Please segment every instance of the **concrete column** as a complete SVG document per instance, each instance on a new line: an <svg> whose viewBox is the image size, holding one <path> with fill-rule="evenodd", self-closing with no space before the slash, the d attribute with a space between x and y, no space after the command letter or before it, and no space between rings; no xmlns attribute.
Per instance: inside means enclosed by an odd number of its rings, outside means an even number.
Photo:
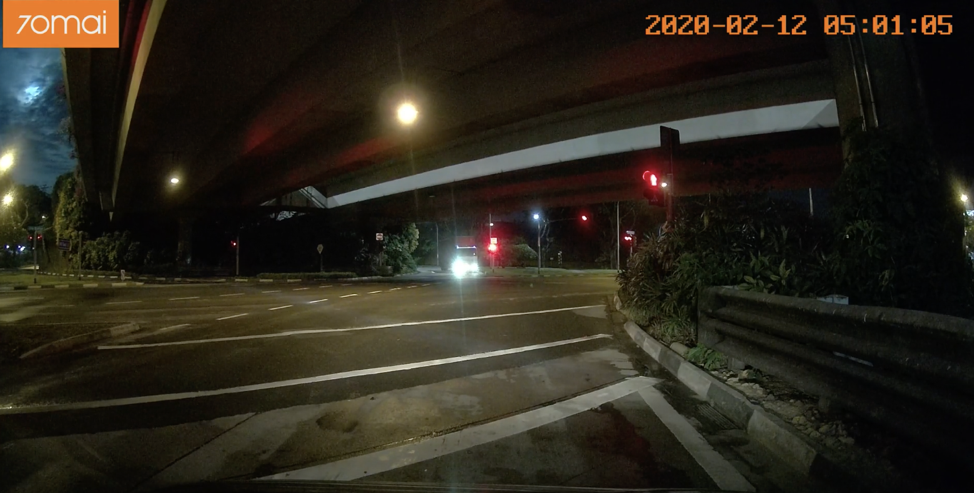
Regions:
<svg viewBox="0 0 974 493"><path fill-rule="evenodd" d="M861 119L867 128L885 128L910 139L920 138L930 143L929 120L912 35L884 36L862 33L853 35L824 35L831 66L840 123L843 129L852 121ZM856 15L858 29L862 28L861 20L879 14L888 14L893 11L886 0L815 0L819 13L818 25L826 15ZM908 33L912 26L906 18L901 28Z"/></svg>
<svg viewBox="0 0 974 493"><path fill-rule="evenodd" d="M177 265L192 265L192 230L195 218L180 218L178 228L177 251Z"/></svg>

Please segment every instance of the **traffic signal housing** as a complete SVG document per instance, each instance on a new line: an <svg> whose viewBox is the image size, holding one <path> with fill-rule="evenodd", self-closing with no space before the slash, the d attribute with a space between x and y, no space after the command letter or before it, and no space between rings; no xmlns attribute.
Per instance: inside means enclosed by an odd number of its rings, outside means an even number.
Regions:
<svg viewBox="0 0 974 493"><path fill-rule="evenodd" d="M659 174L653 171L648 170L643 173L642 177L645 184L643 195L651 206L665 207L666 204L665 197L662 186L662 180Z"/></svg>

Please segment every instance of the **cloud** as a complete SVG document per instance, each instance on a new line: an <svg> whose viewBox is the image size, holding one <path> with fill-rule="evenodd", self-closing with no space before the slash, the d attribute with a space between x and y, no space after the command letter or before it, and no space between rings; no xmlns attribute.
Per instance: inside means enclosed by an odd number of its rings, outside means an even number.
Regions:
<svg viewBox="0 0 974 493"><path fill-rule="evenodd" d="M17 162L11 171L12 177L18 183L52 187L57 176L74 168L77 162L71 156L72 148L58 130L61 120L68 116L67 104L59 94L59 89L63 83L63 76L60 51L56 49L22 49L0 48L0 151L14 150Z"/></svg>

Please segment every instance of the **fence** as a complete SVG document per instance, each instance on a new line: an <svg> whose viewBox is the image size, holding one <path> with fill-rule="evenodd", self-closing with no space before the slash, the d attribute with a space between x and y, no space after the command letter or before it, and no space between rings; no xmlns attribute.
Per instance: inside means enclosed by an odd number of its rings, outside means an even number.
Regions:
<svg viewBox="0 0 974 493"><path fill-rule="evenodd" d="M960 318L902 309L841 305L806 299L712 287L701 291L698 308L698 342L783 379L802 391L832 400L850 411L894 430L898 433L965 465L974 466L974 454L971 449L974 432L974 322Z"/></svg>

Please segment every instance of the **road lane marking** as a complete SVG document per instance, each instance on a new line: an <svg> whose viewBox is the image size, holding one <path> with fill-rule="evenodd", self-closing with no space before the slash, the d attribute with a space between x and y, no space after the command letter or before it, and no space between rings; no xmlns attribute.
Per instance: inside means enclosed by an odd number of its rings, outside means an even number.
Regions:
<svg viewBox="0 0 974 493"><path fill-rule="evenodd" d="M218 296L223 297L238 296L243 295L246 293L232 293L230 294L226 294L220 295Z"/></svg>
<svg viewBox="0 0 974 493"><path fill-rule="evenodd" d="M634 377L612 385L543 407L423 440L345 459L258 478L258 480L325 480L348 481L385 472L457 452L529 431L585 412L650 387L660 380L649 377Z"/></svg>
<svg viewBox="0 0 974 493"><path fill-rule="evenodd" d="M301 291L311 289L307 287L302 287L304 288L294 288L293 291Z"/></svg>
<svg viewBox="0 0 974 493"><path fill-rule="evenodd" d="M83 288L97 288L99 284L95 283L85 283L84 285L83 283Z"/></svg>
<svg viewBox="0 0 974 493"><path fill-rule="evenodd" d="M417 287L417 285L411 285L406 287L408 288L406 289L415 288Z"/></svg>
<svg viewBox="0 0 974 493"><path fill-rule="evenodd" d="M323 286L319 286L319 288L330 288L334 286L332 285L327 285Z"/></svg>
<svg viewBox="0 0 974 493"><path fill-rule="evenodd" d="M346 295L340 296L340 298L344 298L358 296L358 294L350 294Z"/></svg>
<svg viewBox="0 0 974 493"><path fill-rule="evenodd" d="M319 300L309 301L308 304L315 304L321 302L328 301L328 299L321 299Z"/></svg>
<svg viewBox="0 0 974 493"><path fill-rule="evenodd" d="M277 293L281 291L279 290L270 290L268 291L262 291L262 294L273 293Z"/></svg>
<svg viewBox="0 0 974 493"><path fill-rule="evenodd" d="M106 305L130 304L135 303L140 303L143 301L139 300L134 300L136 301L129 301L111 302L107 302Z"/></svg>
<svg viewBox="0 0 974 493"><path fill-rule="evenodd" d="M273 311L283 309L292 307L294 305L283 305L285 306L281 306L267 309L270 311Z"/></svg>
<svg viewBox="0 0 974 493"><path fill-rule="evenodd" d="M229 316L224 317L216 319L216 320L220 321L224 320L231 319L248 315L247 313L243 313L241 314L240 314ZM115 348L115 346L105 346L106 349L111 349Z"/></svg>
<svg viewBox="0 0 974 493"><path fill-rule="evenodd" d="M288 387L373 375L389 373L483 359L581 343L593 340L611 338L610 334L597 334L590 336L460 356L381 367L368 368L302 378L210 390L150 395L81 402L27 406L18 407L14 404L0 403L0 415L28 414L70 410L101 408L191 399ZM106 349L119 346L105 346Z"/></svg>
<svg viewBox="0 0 974 493"><path fill-rule="evenodd" d="M186 300L190 300L197 299L201 298L198 296L193 296L189 297L181 297L173 298L169 299L169 301Z"/></svg>
<svg viewBox="0 0 974 493"><path fill-rule="evenodd" d="M422 321L418 322L407 322L361 327L330 329L314 329L289 331L267 334L204 339L141 344L120 345L106 346L106 348L121 349L133 349L165 346L199 344L257 339L285 337L301 335L359 331L392 328L411 326L441 324L447 323L531 315L588 309L598 307L604 307L604 304L524 312L499 314L448 319Z"/></svg>
<svg viewBox="0 0 974 493"><path fill-rule="evenodd" d="M402 289L400 287L396 287L396 288L389 289L388 291L394 291Z"/></svg>
<svg viewBox="0 0 974 493"><path fill-rule="evenodd" d="M378 291L374 291L367 293L370 294L375 294L383 292L380 290Z"/></svg>
<svg viewBox="0 0 974 493"><path fill-rule="evenodd" d="M173 325L171 326L165 327L155 332L159 333L170 330L183 327L190 325L191 324L186 323L184 324Z"/></svg>
<svg viewBox="0 0 974 493"><path fill-rule="evenodd" d="M428 286L431 284L427 283L426 284L422 284L419 286L426 287L424 286Z"/></svg>
<svg viewBox="0 0 974 493"><path fill-rule="evenodd" d="M721 491L755 491L754 487L728 462L717 452L713 448L688 421L675 410L659 390L650 387L637 390L639 394L656 415L711 478Z"/></svg>

